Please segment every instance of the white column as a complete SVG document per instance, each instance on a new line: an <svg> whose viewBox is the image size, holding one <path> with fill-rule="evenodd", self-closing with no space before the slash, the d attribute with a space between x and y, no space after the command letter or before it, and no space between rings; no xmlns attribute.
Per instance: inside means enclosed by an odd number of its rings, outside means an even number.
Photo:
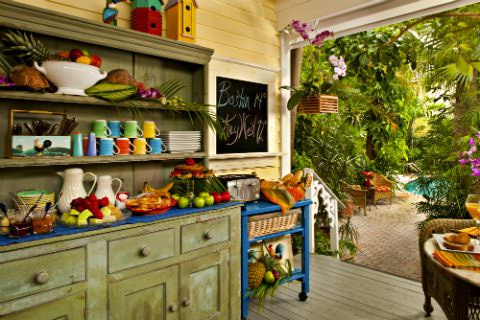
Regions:
<svg viewBox="0 0 480 320"><path fill-rule="evenodd" d="M282 155L281 166L281 176L284 176L291 171L291 166L290 143L291 139L290 132L290 112L287 107L287 103L290 97L290 90L281 90L281 151ZM289 37L286 31L281 31L280 37L281 63L281 86L288 86L291 84L291 80L290 59L291 61L290 52Z"/></svg>

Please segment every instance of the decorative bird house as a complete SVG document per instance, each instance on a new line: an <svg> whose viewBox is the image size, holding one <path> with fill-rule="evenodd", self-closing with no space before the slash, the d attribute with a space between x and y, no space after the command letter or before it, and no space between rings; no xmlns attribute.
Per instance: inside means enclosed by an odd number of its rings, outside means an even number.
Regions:
<svg viewBox="0 0 480 320"><path fill-rule="evenodd" d="M169 0L166 6L167 30L167 37L171 39L194 43L196 39L196 11L197 5L196 0Z"/></svg>
<svg viewBox="0 0 480 320"><path fill-rule="evenodd" d="M132 9L141 8L149 8L155 11L162 11L163 1L161 0L133 0L132 3Z"/></svg>
<svg viewBox="0 0 480 320"><path fill-rule="evenodd" d="M161 12L163 1L161 0L134 0L132 4L134 9L132 11L131 21L131 25L132 29L139 31L161 36L162 34L162 19Z"/></svg>

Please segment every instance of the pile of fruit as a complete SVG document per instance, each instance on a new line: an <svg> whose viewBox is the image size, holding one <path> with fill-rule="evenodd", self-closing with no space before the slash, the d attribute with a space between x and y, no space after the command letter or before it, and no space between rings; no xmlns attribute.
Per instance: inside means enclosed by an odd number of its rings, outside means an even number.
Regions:
<svg viewBox="0 0 480 320"><path fill-rule="evenodd" d="M193 158L186 159L184 164L179 165L175 166L175 167L171 174L171 177L178 179L204 178L209 178L214 176L213 171L207 169L204 165L195 163Z"/></svg>
<svg viewBox="0 0 480 320"><path fill-rule="evenodd" d="M306 174L301 170L299 170L294 173L290 173L283 177L281 181L273 181L261 180L260 187L263 196L271 202L277 204L281 207L283 213L285 213L294 206L296 202L303 199L307 188L311 185L313 178L311 174Z"/></svg>
<svg viewBox="0 0 480 320"><path fill-rule="evenodd" d="M84 49L79 49L75 48L69 51L60 51L57 53L55 58L62 61L68 61L80 63L94 66L100 68L102 64L102 59L97 55L90 55L89 51Z"/></svg>
<svg viewBox="0 0 480 320"><path fill-rule="evenodd" d="M68 225L85 226L85 225L94 224L110 223L122 219L123 215L120 209L110 203L107 197L99 199L93 194L85 198L77 198L71 201L71 210L62 214L61 218L61 222Z"/></svg>
<svg viewBox="0 0 480 320"><path fill-rule="evenodd" d="M280 282L289 277L292 273L291 265L289 260L286 260L285 266L281 266L279 260L267 253L267 254L258 259L254 255L249 257L249 260L255 260L255 262L250 263L248 266L248 285L249 291L248 295L254 298L258 299L258 303L259 307L263 306L265 299L269 295L273 297Z"/></svg>
<svg viewBox="0 0 480 320"><path fill-rule="evenodd" d="M196 196L191 200L186 196L182 196L178 194L173 194L171 197L177 201L177 206L180 208L186 208L192 205L197 208L201 208L224 202L228 202L231 200L231 196L228 192L224 192L220 193L216 192L210 193L206 192L202 192Z"/></svg>

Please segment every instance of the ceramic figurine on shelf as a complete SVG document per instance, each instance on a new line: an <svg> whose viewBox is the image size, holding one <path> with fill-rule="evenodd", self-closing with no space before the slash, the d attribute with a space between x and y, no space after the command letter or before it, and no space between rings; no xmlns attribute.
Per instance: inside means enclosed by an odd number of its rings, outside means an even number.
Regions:
<svg viewBox="0 0 480 320"><path fill-rule="evenodd" d="M162 36L162 18L161 13L163 2L162 0L133 0L132 5L131 27L135 30L155 35Z"/></svg>
<svg viewBox="0 0 480 320"><path fill-rule="evenodd" d="M106 24L111 24L109 25L117 26L117 17L119 12L117 8L116 7L117 4L122 2L126 2L129 0L107 0L107 3L102 15L103 17L103 22Z"/></svg>
<svg viewBox="0 0 480 320"><path fill-rule="evenodd" d="M169 0L166 6L167 32L167 37L174 40L178 40L193 43L195 43L196 37L196 12L197 4L196 0Z"/></svg>

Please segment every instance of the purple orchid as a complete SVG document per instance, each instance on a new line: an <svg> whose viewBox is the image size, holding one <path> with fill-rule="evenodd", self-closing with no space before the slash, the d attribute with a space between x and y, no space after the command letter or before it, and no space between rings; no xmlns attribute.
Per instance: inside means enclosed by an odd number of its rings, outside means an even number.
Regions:
<svg viewBox="0 0 480 320"><path fill-rule="evenodd" d="M304 22L297 20L292 20L291 26L304 40L308 41L311 45L321 46L325 40L327 38L333 35L333 32L326 30L316 34L312 39L309 35L314 32L316 28L312 24Z"/></svg>

